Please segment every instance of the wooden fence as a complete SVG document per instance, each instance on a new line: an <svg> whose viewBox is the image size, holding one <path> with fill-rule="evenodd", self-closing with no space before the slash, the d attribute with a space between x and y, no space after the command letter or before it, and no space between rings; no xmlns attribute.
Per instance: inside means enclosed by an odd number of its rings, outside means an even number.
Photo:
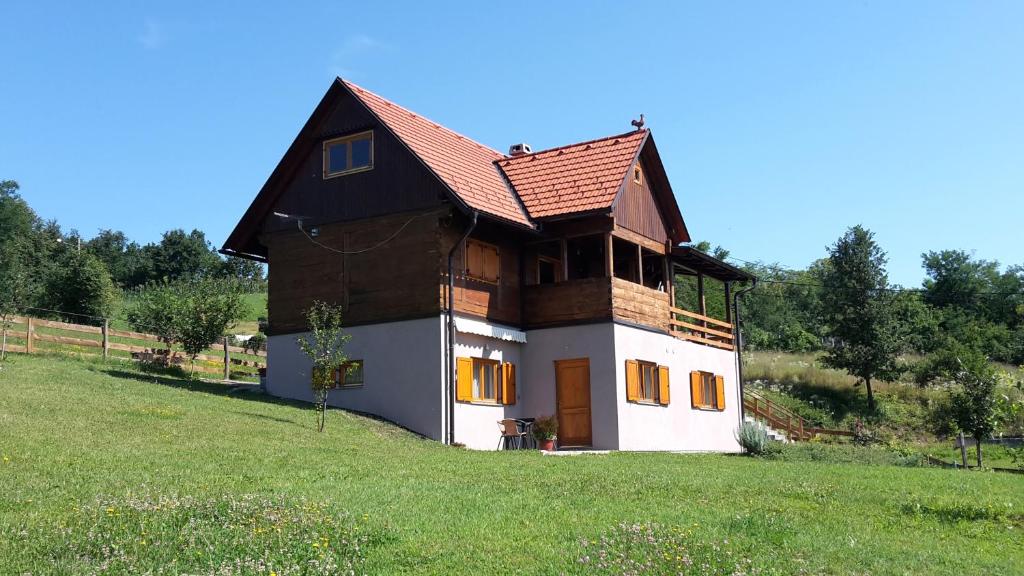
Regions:
<svg viewBox="0 0 1024 576"><path fill-rule="evenodd" d="M7 352L31 354L43 352L72 354L77 356L129 359L142 361L160 359L170 364L188 368L191 360L179 349L169 349L156 335L110 328L108 321L102 326L82 325L30 317L16 316L11 319L11 327L7 333ZM266 367L266 351L251 351L229 344L225 337L221 343L197 355L194 368L198 372L221 375L224 379L255 377L258 371Z"/></svg>

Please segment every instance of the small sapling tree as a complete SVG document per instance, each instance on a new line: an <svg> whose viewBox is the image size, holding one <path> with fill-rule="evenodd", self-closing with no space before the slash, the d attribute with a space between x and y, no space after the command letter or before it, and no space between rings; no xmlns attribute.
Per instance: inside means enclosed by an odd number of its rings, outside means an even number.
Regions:
<svg viewBox="0 0 1024 576"><path fill-rule="evenodd" d="M225 336L228 329L234 326L244 313L245 307L242 291L237 281L205 278L185 281L179 283L178 311L175 315L179 340L183 349L190 359L190 376L194 375L194 364L197 355Z"/></svg>
<svg viewBox="0 0 1024 576"><path fill-rule="evenodd" d="M987 358L977 352L965 351L959 360L959 368L952 376L958 387L951 395L954 419L961 430L972 436L976 443L976 459L978 467L982 467L982 440L991 436L1000 423L1000 413L996 391L999 379L998 374Z"/></svg>
<svg viewBox="0 0 1024 576"><path fill-rule="evenodd" d="M179 343L191 362L190 377L194 372L194 363L197 355L215 343L242 315L245 309L243 294L235 281L218 279L185 279L172 282L164 281L148 284L137 292L127 314L129 322L136 330L154 333L167 347L168 360L172 344Z"/></svg>
<svg viewBox="0 0 1024 576"><path fill-rule="evenodd" d="M181 296L177 286L166 280L151 282L138 289L132 298L127 310L127 318L130 325L139 332L153 333L166 347L168 361L172 345L180 339L178 314L181 308L180 300Z"/></svg>
<svg viewBox="0 0 1024 576"><path fill-rule="evenodd" d="M348 358L343 348L351 337L342 331L342 308L315 300L305 313L310 332L296 339L300 350L309 357L312 363L311 384L316 410L318 431L322 432L324 428L329 391L336 386L335 373L346 365Z"/></svg>

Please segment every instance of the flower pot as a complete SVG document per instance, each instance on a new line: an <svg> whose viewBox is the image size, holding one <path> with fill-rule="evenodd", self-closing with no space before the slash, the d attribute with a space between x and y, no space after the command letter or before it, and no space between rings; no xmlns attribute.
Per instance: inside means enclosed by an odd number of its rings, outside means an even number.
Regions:
<svg viewBox="0 0 1024 576"><path fill-rule="evenodd" d="M555 448L555 439L539 439L538 442L538 446L540 450L553 451Z"/></svg>

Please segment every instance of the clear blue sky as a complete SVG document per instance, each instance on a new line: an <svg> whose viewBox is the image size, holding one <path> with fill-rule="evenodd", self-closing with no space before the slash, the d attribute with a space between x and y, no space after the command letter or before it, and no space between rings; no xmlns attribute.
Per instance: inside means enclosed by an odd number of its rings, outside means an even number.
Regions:
<svg viewBox="0 0 1024 576"><path fill-rule="evenodd" d="M273 13L248 2L3 3L0 12L0 178L15 178L37 212L89 237L102 228L120 229L139 242L152 241L169 228L202 228L218 248L337 74L497 149L525 140L537 149L627 131L631 117L646 113L693 237L725 245L738 257L804 267L851 224L872 228L890 257L890 278L907 286L921 282L920 252L955 247L1006 263L1024 263L1024 2L857 2L639 3L567 2L436 3L294 2Z"/></svg>

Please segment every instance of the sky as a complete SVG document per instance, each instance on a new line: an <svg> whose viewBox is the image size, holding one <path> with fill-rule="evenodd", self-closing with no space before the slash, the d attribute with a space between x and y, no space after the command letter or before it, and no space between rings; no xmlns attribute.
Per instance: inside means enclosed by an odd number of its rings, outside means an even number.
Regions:
<svg viewBox="0 0 1024 576"><path fill-rule="evenodd" d="M646 114L692 237L724 246L737 258L803 268L816 259L851 225L866 225L889 255L890 281L916 287L923 277L919 256L927 250L962 249L1004 264L1024 264L1024 2L579 2L287 2L272 11L255 2L39 2L5 1L0 7L0 179L16 179L36 212L90 238L103 228L119 229L143 244L171 228L201 228L219 248L335 77L338 75L500 151L525 140L536 150L631 130L630 119Z"/></svg>

